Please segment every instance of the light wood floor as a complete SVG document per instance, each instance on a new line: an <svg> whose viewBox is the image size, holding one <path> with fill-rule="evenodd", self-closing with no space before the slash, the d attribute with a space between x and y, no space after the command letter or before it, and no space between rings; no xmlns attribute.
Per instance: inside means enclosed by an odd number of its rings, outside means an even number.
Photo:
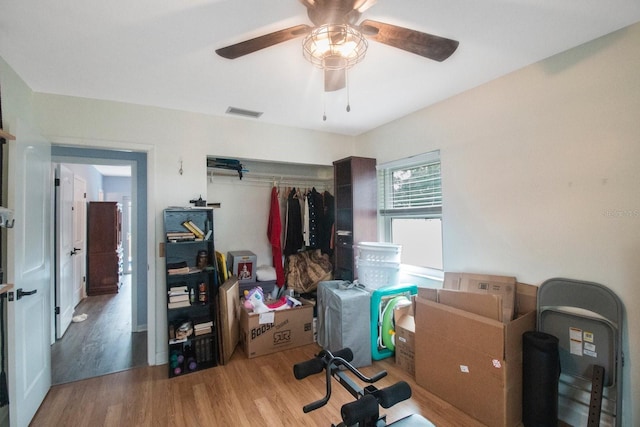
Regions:
<svg viewBox="0 0 640 427"><path fill-rule="evenodd" d="M75 310L75 314L87 313L87 320L71 324L61 339L56 341L52 347L52 384L60 384L120 371L147 364L147 332L131 332L131 275L125 275L119 292L115 294L90 296L79 303Z"/></svg>
<svg viewBox="0 0 640 427"><path fill-rule="evenodd" d="M274 354L248 360L238 347L228 364L171 379L167 377L167 366L141 367L99 377L52 387L32 422L32 426L233 426L329 426L340 421L340 407L354 399L336 381L332 381L332 397L326 406L304 415L302 406L324 396L326 388L322 373L299 381L294 378L292 368L294 364L312 358L321 348L312 344ZM382 369L388 370L388 376L375 383L379 389L404 379L412 386L412 398L380 412L387 414L387 421L391 422L411 413L420 413L438 426L477 427L481 424L415 384L409 375L395 366L391 357L361 370L369 376Z"/></svg>

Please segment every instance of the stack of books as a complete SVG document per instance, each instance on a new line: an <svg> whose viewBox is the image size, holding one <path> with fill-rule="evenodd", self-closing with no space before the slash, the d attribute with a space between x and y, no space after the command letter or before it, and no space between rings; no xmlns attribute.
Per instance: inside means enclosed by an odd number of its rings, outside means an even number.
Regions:
<svg viewBox="0 0 640 427"><path fill-rule="evenodd" d="M195 240L204 240L205 236L205 234L193 221L189 220L182 222L183 226L188 230L195 235Z"/></svg>
<svg viewBox="0 0 640 427"><path fill-rule="evenodd" d="M166 268L167 266L167 271L169 275L184 274L188 274L189 272L189 268L185 260L184 262L171 263L167 263Z"/></svg>
<svg viewBox="0 0 640 427"><path fill-rule="evenodd" d="M190 306L189 290L186 285L181 285L179 286L173 286L169 288L168 295L168 308L170 309Z"/></svg>
<svg viewBox="0 0 640 427"><path fill-rule="evenodd" d="M202 317L204 318L199 318L193 319L194 336L198 336L211 333L212 331L213 324L212 320L206 317Z"/></svg>
<svg viewBox="0 0 640 427"><path fill-rule="evenodd" d="M172 263L167 264L167 275L177 275L197 273L203 271L197 267L193 267L188 266L186 262L182 262Z"/></svg>
<svg viewBox="0 0 640 427"><path fill-rule="evenodd" d="M175 242L192 241L196 240L196 236L192 232L188 231L190 232L167 232L166 235L167 241L171 242Z"/></svg>

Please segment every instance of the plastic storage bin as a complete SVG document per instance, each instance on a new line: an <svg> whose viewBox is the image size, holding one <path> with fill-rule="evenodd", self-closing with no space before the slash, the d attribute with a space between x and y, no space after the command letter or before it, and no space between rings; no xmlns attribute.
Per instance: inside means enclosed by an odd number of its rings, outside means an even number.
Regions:
<svg viewBox="0 0 640 427"><path fill-rule="evenodd" d="M377 289L381 287L393 286L399 284L400 263L396 262L370 261L361 260L359 257L356 261L358 282L370 289Z"/></svg>
<svg viewBox="0 0 640 427"><path fill-rule="evenodd" d="M361 261L374 262L388 262L401 263L401 245L379 242L359 242L357 245L357 256Z"/></svg>

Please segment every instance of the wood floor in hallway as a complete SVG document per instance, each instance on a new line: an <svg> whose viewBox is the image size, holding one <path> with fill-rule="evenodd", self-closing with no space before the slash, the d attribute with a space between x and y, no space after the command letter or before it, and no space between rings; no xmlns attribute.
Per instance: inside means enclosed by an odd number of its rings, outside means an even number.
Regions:
<svg viewBox="0 0 640 427"><path fill-rule="evenodd" d="M62 384L147 365L147 332L131 332L131 275L124 275L123 284L117 294L90 296L81 301L76 308L74 315L87 314L87 320L76 323L72 322L62 338L52 345L52 384Z"/></svg>

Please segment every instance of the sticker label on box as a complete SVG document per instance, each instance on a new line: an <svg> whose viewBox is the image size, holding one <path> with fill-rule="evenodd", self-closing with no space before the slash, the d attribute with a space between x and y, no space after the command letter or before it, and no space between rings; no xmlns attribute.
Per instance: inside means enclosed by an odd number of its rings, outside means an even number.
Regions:
<svg viewBox="0 0 640 427"><path fill-rule="evenodd" d="M269 324L274 323L275 319L275 312L271 311L270 312L260 313L259 316L259 324Z"/></svg>

